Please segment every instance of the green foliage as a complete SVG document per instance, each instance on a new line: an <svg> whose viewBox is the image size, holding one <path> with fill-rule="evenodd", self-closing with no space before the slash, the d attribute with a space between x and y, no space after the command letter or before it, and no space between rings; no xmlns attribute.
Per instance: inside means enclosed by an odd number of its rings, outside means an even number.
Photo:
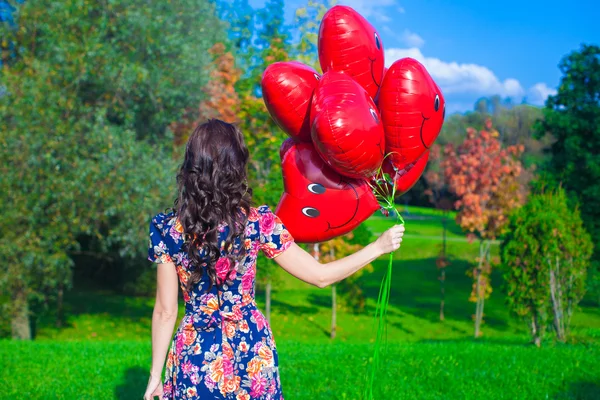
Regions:
<svg viewBox="0 0 600 400"><path fill-rule="evenodd" d="M179 118L184 107L198 102L206 78L202 73L206 51L221 34L220 22L213 16L213 5L208 1L183 1L176 9L167 3L128 1L95 2L84 0L56 1L25 2L18 10L18 29L0 28L3 42L12 43L18 52L2 70L2 81L7 94L0 98L0 160L0 202L5 205L0 212L3 221L0 237L0 253L5 261L0 269L0 285L12 295L48 304L58 288L70 287L74 255L85 253L114 260L140 260L144 252L149 217L173 199L174 167L167 124ZM27 313L27 302L15 303L11 311L15 316Z"/></svg>
<svg viewBox="0 0 600 400"><path fill-rule="evenodd" d="M298 41L294 44L294 50L293 54L295 59L312 67L316 70L320 72L320 67L318 59L318 33L321 20L328 9L334 6L336 2L334 0L322 1L308 0L305 7L296 8L294 25L298 29L299 37Z"/></svg>
<svg viewBox="0 0 600 400"><path fill-rule="evenodd" d="M556 139L550 149L551 157L545 169L546 174L544 178L545 183L555 187L561 185L573 199L577 199L581 207L582 218L595 243L600 243L600 208L597 203L600 196L600 45L583 45L580 49L569 54L563 58L559 66L563 75L556 95L548 98L544 112L544 121L536 126L536 132L539 138L551 135ZM596 246L594 253L594 266L592 288L596 290L596 294L600 299L600 246Z"/></svg>
<svg viewBox="0 0 600 400"><path fill-rule="evenodd" d="M444 123L440 136L437 142L442 145L449 143L458 145L462 142L467 128L471 126L483 126L487 118L491 118L495 128L498 132L498 138L503 146L524 145L525 150L521 157L522 162L526 168L541 165L547 157L544 154L544 150L549 147L552 137L541 139L534 137L535 130L534 126L537 121L542 118L542 109L526 104L514 105L507 101L502 101L498 95L490 98L481 98L475 105L474 110L463 114L454 114L449 116Z"/></svg>
<svg viewBox="0 0 600 400"><path fill-rule="evenodd" d="M571 317L577 305L584 295L586 274L592 250L592 245L589 234L585 231L578 209L569 207L564 190L560 189L532 196L524 206L513 213L501 251L503 262L505 266L505 279L508 296L508 304L514 313L525 320L531 328L533 339L539 346L549 321L553 322L560 339L562 335L567 333ZM565 332L560 332L562 326L566 327Z"/></svg>

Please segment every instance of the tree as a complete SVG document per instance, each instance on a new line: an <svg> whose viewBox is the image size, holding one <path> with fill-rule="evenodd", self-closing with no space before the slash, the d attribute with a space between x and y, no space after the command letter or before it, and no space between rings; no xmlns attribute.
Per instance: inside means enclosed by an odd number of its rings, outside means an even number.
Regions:
<svg viewBox="0 0 600 400"><path fill-rule="evenodd" d="M345 279L335 284L331 285L332 303L332 310L331 339L336 338L337 324L337 310L340 305L338 301L338 287L343 300L345 306L355 313L363 312L366 304L366 299L359 283L360 278L366 273L373 272L373 266L370 264ZM371 233L366 226L360 224L354 231L330 240L319 245L315 245L314 257L319 259L319 254L323 254L321 260L325 262L330 262L343 257L350 255L363 248L365 243L371 242Z"/></svg>
<svg viewBox="0 0 600 400"><path fill-rule="evenodd" d="M239 123L238 115L241 107L241 102L235 87L241 76L240 70L236 67L234 56L228 51L223 43L219 42L210 48L209 53L213 61L204 68L208 71L210 79L202 89L205 96L197 108L190 107L182 119L172 122L170 128L174 135L174 145L177 149L185 145L191 133L196 125L204 122L208 119L215 118L231 123ZM176 151L177 156L180 152Z"/></svg>
<svg viewBox="0 0 600 400"><path fill-rule="evenodd" d="M442 150L440 145L434 144L431 149L427 170L424 176L428 187L425 192L429 197L430 202L438 209L443 211L442 221L442 243L441 250L436 261L436 265L441 275L437 278L440 282L440 320L444 321L445 291L446 268L450 265L447 255L446 249L447 239L446 241L448 215L453 206L453 200L450 191L446 175L442 169Z"/></svg>
<svg viewBox="0 0 600 400"><path fill-rule="evenodd" d="M522 146L510 146L503 149L498 139L498 132L493 128L491 120L488 119L483 130L479 132L472 128L468 128L466 140L456 148L450 143L445 149L445 159L441 164L451 192L458 198L454 205L458 209L457 222L461 228L469 232L469 237L479 239L479 255L477 259L477 265L470 273L474 280L470 301L476 302L475 325L475 338L481 335L481 324L483 319L484 301L492 292L490 277L492 266L490 256L491 243L505 230L508 213L523 202L525 195L525 188L521 186L517 180L522 170L518 157L523 150Z"/></svg>
<svg viewBox="0 0 600 400"><path fill-rule="evenodd" d="M443 127L438 142L443 145L450 143L457 145L462 142L466 129L471 126L483 126L487 118L492 118L498 134L498 139L503 146L518 145L523 145L525 149L520 159L525 168L540 167L547 157L544 152L553 140L550 136L542 139L536 138L534 126L543 116L541 108L525 104L514 105L506 101L501 100L497 95L491 98L480 98L475 105L474 110L461 114L453 114L447 117Z"/></svg>
<svg viewBox="0 0 600 400"><path fill-rule="evenodd" d="M11 297L10 310L13 338L31 339L30 318L45 303L49 304L71 285L73 257L94 247L93 256L137 262L143 257L149 216L173 196L174 165L170 158L170 138L166 127L181 116L181 110L201 100L201 88L206 80L203 55L223 33L210 1L181 1L175 11L168 3L145 2L140 0L103 2L69 0L61 2L44 0L25 3L17 9L15 30L0 26L2 42L11 44L15 51L2 68L2 81L7 93L0 97L0 159L0 201L6 206L1 209L0 253L5 261L0 268L0 285ZM201 20L203 24L190 34L189 28Z"/></svg>
<svg viewBox="0 0 600 400"><path fill-rule="evenodd" d="M502 245L501 252L505 271L504 275L508 294L508 303L513 313L527 321L535 345L540 347L548 321L552 321L558 340L565 341L568 335L571 318L576 306L585 292L585 281L593 246L589 234L585 231L579 210L568 205L566 194L562 188L555 191L548 191L531 197L525 206L515 211L511 217Z"/></svg>
<svg viewBox="0 0 600 400"><path fill-rule="evenodd" d="M321 20L328 9L332 7L335 3L334 1L321 2L313 0L308 0L307 6L296 9L295 18L295 24L300 36L294 47L293 54L297 60L312 67L317 71L321 71L318 56L318 34Z"/></svg>
<svg viewBox="0 0 600 400"><path fill-rule="evenodd" d="M550 159L544 169L545 173L542 183L555 187L562 186L570 198L577 200L581 207L581 215L587 229L591 235L594 243L600 242L600 208L597 204L600 197L600 45L583 45L580 49L569 54L561 60L559 67L563 75L556 95L549 97L544 108L544 120L536 125L536 135L541 138L551 135L555 140L550 148ZM596 245L593 258L592 278L589 286L600 300L600 247Z"/></svg>

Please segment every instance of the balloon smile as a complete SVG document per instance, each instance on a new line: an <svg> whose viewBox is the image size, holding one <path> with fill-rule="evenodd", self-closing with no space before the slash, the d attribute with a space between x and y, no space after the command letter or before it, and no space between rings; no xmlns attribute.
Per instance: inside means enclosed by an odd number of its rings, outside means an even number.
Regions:
<svg viewBox="0 0 600 400"><path fill-rule="evenodd" d="M426 149L429 149L429 146L426 145L424 140L423 137L423 129L426 121L430 119L431 118L426 118L423 113L421 113L423 120L420 129L420 138L423 145Z"/></svg>
<svg viewBox="0 0 600 400"><path fill-rule="evenodd" d="M381 145L381 139L377 144L377 146L379 149L382 156L386 156L385 155L384 151Z"/></svg>
<svg viewBox="0 0 600 400"><path fill-rule="evenodd" d="M331 226L330 222L328 221L327 220L328 227L326 231L324 232L326 232L332 229L337 229L342 227L350 223L355 217L358 211L359 207L360 200L358 194L355 187L350 183L347 183L352 189L354 191L356 199L356 206L353 215L344 223L338 226Z"/></svg>
<svg viewBox="0 0 600 400"><path fill-rule="evenodd" d="M376 60L377 59L372 59L369 57L367 58L371 61L371 65L370 70L373 81L378 88L380 87L380 82L379 84L375 78L373 69L374 65L374 63Z"/></svg>

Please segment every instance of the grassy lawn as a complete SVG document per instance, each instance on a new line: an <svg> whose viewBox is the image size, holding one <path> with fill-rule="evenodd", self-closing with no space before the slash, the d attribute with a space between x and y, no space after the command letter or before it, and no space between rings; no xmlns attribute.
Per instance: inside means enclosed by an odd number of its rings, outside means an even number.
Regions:
<svg viewBox="0 0 600 400"><path fill-rule="evenodd" d="M468 302L472 282L466 273L477 253L477 243L468 243L452 219L448 224L448 239L447 248L452 264L447 268L445 321L439 321L440 287L435 261L441 245L441 215L433 210L412 208L407 224L407 236L400 251L395 254L388 328L389 347L383 373L378 379L378 399L480 399L600 399L600 311L597 305L584 302L573 318L573 341L567 345L554 344L551 336L541 350L530 346L525 324L511 317L505 305L501 276L497 271L492 278L494 291L485 306L484 338L477 341L472 340L474 304ZM139 397L145 385L150 358L150 319L154 299L118 295L108 292L74 292L66 296L67 325L59 329L50 321L41 321L37 331L37 339L34 343L0 342L0 398L130 399ZM337 338L332 342L329 338L331 314L331 290L314 288L280 271L276 274L272 306L272 327L278 343L286 399L359 399L374 335L373 312L381 278L388 261L383 257L374 263L375 271L361 277L361 285L367 297L367 310L363 313L355 313L343 307L338 310ZM376 215L366 222L373 232L381 232L392 224L390 220ZM258 302L264 304L263 292L259 291Z"/></svg>
<svg viewBox="0 0 600 400"><path fill-rule="evenodd" d="M377 377L377 399L597 399L600 392L599 380L600 374L600 347L562 346L538 349L517 344L474 343L467 341L390 345L382 374ZM7 342L0 342L0 356L2 360L0 399L141 399L147 378L150 352L150 343L139 341L111 342L107 341L59 342L42 341L31 343ZM367 345L341 343L333 344L310 344L305 342L281 341L279 345L282 379L286 399L359 399L363 385L366 361L371 348Z"/></svg>

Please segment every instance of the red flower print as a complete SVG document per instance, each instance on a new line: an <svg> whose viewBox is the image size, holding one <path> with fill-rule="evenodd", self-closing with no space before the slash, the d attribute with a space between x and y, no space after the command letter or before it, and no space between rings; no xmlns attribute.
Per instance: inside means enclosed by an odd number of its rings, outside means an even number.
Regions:
<svg viewBox="0 0 600 400"><path fill-rule="evenodd" d="M224 357L223 360L223 376L227 378L232 376L234 371L232 360L227 357Z"/></svg>
<svg viewBox="0 0 600 400"><path fill-rule="evenodd" d="M274 214L272 213L267 213L262 215L261 219L259 221L260 231L261 229L261 234L265 236L269 236L272 235L276 225L276 218Z"/></svg>
<svg viewBox="0 0 600 400"><path fill-rule="evenodd" d="M183 375L188 375L192 372L192 368L193 366L191 362L191 361L188 360L188 361L184 363L181 365L182 371L185 374Z"/></svg>
<svg viewBox="0 0 600 400"><path fill-rule="evenodd" d="M257 328L259 331L263 330L266 325L266 321L263 315L260 311L252 309L251 312L253 317L256 322Z"/></svg>
<svg viewBox="0 0 600 400"><path fill-rule="evenodd" d="M263 396L265 394L266 390L267 381L265 377L261 374L257 374L252 377L251 384L251 391L250 393L251 397L255 397L259 398Z"/></svg>
<svg viewBox="0 0 600 400"><path fill-rule="evenodd" d="M171 395L173 387L171 382L167 382L163 387L163 394L166 395Z"/></svg>
<svg viewBox="0 0 600 400"><path fill-rule="evenodd" d="M178 335L177 333L176 344L176 355L179 356L184 346L184 335L180 333Z"/></svg>
<svg viewBox="0 0 600 400"><path fill-rule="evenodd" d="M215 265L215 269L218 277L221 281L225 281L226 280L226 276L229 270L231 265L231 260L227 257L220 257L217 261Z"/></svg>
<svg viewBox="0 0 600 400"><path fill-rule="evenodd" d="M249 292L253 288L255 276L256 271L255 268L249 268L247 272L242 276L242 290L245 292Z"/></svg>

